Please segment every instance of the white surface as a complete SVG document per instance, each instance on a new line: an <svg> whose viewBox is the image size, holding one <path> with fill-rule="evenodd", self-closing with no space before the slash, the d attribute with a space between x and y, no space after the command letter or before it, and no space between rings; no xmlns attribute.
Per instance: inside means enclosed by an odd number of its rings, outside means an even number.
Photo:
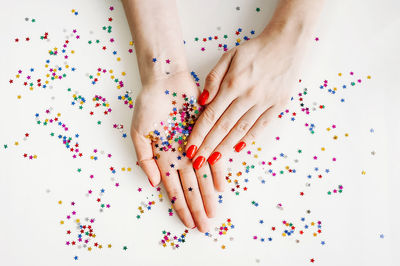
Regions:
<svg viewBox="0 0 400 266"><path fill-rule="evenodd" d="M136 159L129 137L124 140L111 124L120 123L129 128L132 111L116 99L121 94L109 78L103 78L93 87L86 73L95 74L98 67L112 69L117 73L126 72L125 87L137 93L140 87L134 53L127 52L131 38L121 4L115 1L9 1L2 3L0 51L1 113L0 145L9 144L9 149L0 148L0 198L1 202L0 237L0 256L2 265L154 265L309 265L312 257L318 265L397 265L400 259L396 249L399 239L398 226L399 214L397 190L399 186L399 70L400 20L398 14L400 4L396 1L327 1L314 35L320 40L310 39L311 47L302 69L301 82L296 91L308 88L307 104L323 104L328 107L307 117L299 114L295 122L275 121L262 141L263 151L258 155L267 161L283 152L289 157L277 163L277 169L283 169L287 165L297 170L296 174L272 177L263 173L258 164L254 173L249 175L248 191L237 196L226 190L213 223L217 227L229 217L236 227L216 242L192 229L179 249L164 248L158 244L164 229L178 235L184 231L176 216L168 217L168 202L158 203L138 221L136 217L141 201L156 200L156 193L135 163ZM216 42L205 43L206 51L200 52L201 43L193 42L193 38L229 34L228 45L232 48L234 31L241 27L246 34L253 28L258 34L268 21L276 1L178 1L190 65L203 82L205 75L221 55ZM49 56L48 50L60 46L74 28L82 37L69 45L76 52L68 61L78 69L65 79L53 84L53 88L29 90L21 85L21 79L11 86L8 81L21 69L26 73L31 67L35 68L35 77L43 76L46 58L63 65L63 59ZM95 217L96 241L106 244L112 243L113 248L89 251L65 245L67 228L74 228L60 223L71 209L70 201L76 202L77 217L82 220L86 217ZM79 133L80 150L85 154L84 158L74 160L56 137L50 137L51 127L38 126L33 115L51 107L62 114L62 120L69 126L71 133ZM310 234L283 237L276 231L272 242L264 243L252 239L254 235L271 235L270 226L282 227L282 219L300 224L300 217L323 223L322 234L315 238ZM113 111L106 117L99 112L93 117L88 114L89 108L82 111L71 105L71 95L66 88L78 91L87 98L89 107L94 93L108 98ZM333 95L318 89L325 79L330 86L340 86L361 77L362 83ZM88 189L98 192L101 187L107 190L102 199L112 207L100 213L94 195L86 197ZM310 187L306 187L307 175L316 165L322 169L330 168L331 172L320 180L312 179ZM229 166L236 171L242 170L241 161L255 164L260 160L244 154ZM119 170L123 167L132 167L132 173L117 172L120 186L117 190L111 180L110 166ZM101 158L95 162L89 158L94 148L113 154L111 159ZM340 184L344 186L343 194L329 196L325 193ZM87 41L99 39L110 48L104 53L99 45L88 45ZM312 136L304 126L307 121L318 125ZM39 155L35 161L23 158L23 153ZM105 33L100 27L112 24L112 34ZM48 31L50 41L43 41L38 38ZM31 36L31 41L15 43L14 38L24 39ZM256 178L261 175L266 178L267 184L261 184ZM112 50L117 50L122 60L117 62ZM325 130L333 124L338 127L332 133ZM37 19L35 23L25 22L25 17ZM25 141L21 140L27 131L31 136ZM283 211L276 208L276 203L283 203ZM111 46L108 41L112 36L117 40ZM88 180L89 173L95 174L95 180ZM314 155L320 156L318 162L311 160ZM78 16L71 14L73 8L79 12ZM334 155L338 159L335 164L330 160ZM110 16L115 20L111 24L106 20ZM257 208L251 204L253 200L260 204ZM303 151L302 155L295 153L300 147ZM111 4L116 9L111 12L108 8ZM281 141L273 141L279 134ZM339 139L331 140L334 133ZM325 154L319 149L326 146ZM338 100L345 97L345 104ZM12 145L19 140L20 146ZM254 12L260 6L261 12Z"/></svg>

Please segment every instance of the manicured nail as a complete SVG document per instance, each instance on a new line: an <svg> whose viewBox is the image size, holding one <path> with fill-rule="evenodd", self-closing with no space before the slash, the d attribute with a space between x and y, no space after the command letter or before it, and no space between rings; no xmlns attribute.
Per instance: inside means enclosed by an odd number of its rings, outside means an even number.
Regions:
<svg viewBox="0 0 400 266"><path fill-rule="evenodd" d="M149 178L149 181L152 187L155 187L151 181Z"/></svg>
<svg viewBox="0 0 400 266"><path fill-rule="evenodd" d="M212 165L214 165L221 157L221 153L217 152L215 152L208 158L208 162Z"/></svg>
<svg viewBox="0 0 400 266"><path fill-rule="evenodd" d="M192 159L197 151L197 149L198 149L196 145L191 145L188 149L186 153L186 157L190 159Z"/></svg>
<svg viewBox="0 0 400 266"><path fill-rule="evenodd" d="M197 228L196 224L193 228L190 229L194 229Z"/></svg>
<svg viewBox="0 0 400 266"><path fill-rule="evenodd" d="M236 152L240 152L246 145L246 143L242 141L238 143L237 143L234 148Z"/></svg>
<svg viewBox="0 0 400 266"><path fill-rule="evenodd" d="M193 164L193 167L197 170L201 168L205 161L205 157L201 156L200 156L198 157L197 157Z"/></svg>
<svg viewBox="0 0 400 266"><path fill-rule="evenodd" d="M200 96L199 99L198 103L201 105L205 105L205 103L209 97L209 93L208 90L203 90L203 91Z"/></svg>

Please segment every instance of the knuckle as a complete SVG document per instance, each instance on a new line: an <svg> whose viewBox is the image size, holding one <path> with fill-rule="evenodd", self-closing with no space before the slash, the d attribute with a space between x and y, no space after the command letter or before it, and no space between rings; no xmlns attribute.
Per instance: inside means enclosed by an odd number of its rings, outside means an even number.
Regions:
<svg viewBox="0 0 400 266"><path fill-rule="evenodd" d="M245 121L239 121L238 126L237 124L237 129L240 133L244 133L248 131L250 127L250 123L249 122L244 120Z"/></svg>
<svg viewBox="0 0 400 266"><path fill-rule="evenodd" d="M205 80L207 83L211 83L215 82L218 78L219 76L217 72L214 69L210 71L208 75L207 75Z"/></svg>
<svg viewBox="0 0 400 266"><path fill-rule="evenodd" d="M192 169L192 168L187 166L186 164L184 167L183 165L183 167L179 169L179 174L182 176L186 176L191 174L193 170Z"/></svg>
<svg viewBox="0 0 400 266"><path fill-rule="evenodd" d="M244 96L249 99L258 99L260 97L259 92L255 89L257 88L252 87L250 88L246 91L246 92Z"/></svg>
<svg viewBox="0 0 400 266"><path fill-rule="evenodd" d="M222 121L217 124L217 131L221 132L222 133L226 133L231 129L231 125L229 120L227 119L223 119Z"/></svg>
<svg viewBox="0 0 400 266"><path fill-rule="evenodd" d="M171 201L174 197L176 199L175 201L179 202L179 197L177 197L181 194L179 189L174 187L175 188L170 188L168 191Z"/></svg>
<svg viewBox="0 0 400 266"><path fill-rule="evenodd" d="M261 125L262 129L268 125L269 124L269 120L268 119L265 119L261 120Z"/></svg>
<svg viewBox="0 0 400 266"><path fill-rule="evenodd" d="M262 131L263 131L268 124L269 124L271 117L270 113L271 111L272 110L268 110L266 114L265 112L261 117L259 123L259 130Z"/></svg>
<svg viewBox="0 0 400 266"><path fill-rule="evenodd" d="M226 88L230 90L234 88L236 84L237 86L238 82L238 78L234 77L227 77L227 78L224 82L226 86Z"/></svg>
<svg viewBox="0 0 400 266"><path fill-rule="evenodd" d="M202 114L203 120L208 124L213 124L216 118L216 113L214 108L212 104L208 106L207 107Z"/></svg>

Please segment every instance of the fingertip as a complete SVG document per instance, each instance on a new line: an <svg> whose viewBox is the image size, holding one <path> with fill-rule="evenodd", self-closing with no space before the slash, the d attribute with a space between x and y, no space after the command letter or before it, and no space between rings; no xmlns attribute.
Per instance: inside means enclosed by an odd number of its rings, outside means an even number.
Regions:
<svg viewBox="0 0 400 266"><path fill-rule="evenodd" d="M199 170L203 165L206 160L204 156L201 156L197 157L195 161L194 160L193 165L194 169Z"/></svg>
<svg viewBox="0 0 400 266"><path fill-rule="evenodd" d="M224 192L225 188L225 183L222 177L219 177L217 175L214 181L214 185L215 189L219 192Z"/></svg>
<svg viewBox="0 0 400 266"><path fill-rule="evenodd" d="M224 192L225 188L225 185L223 184L217 183L215 187L215 189L219 192Z"/></svg>
<svg viewBox="0 0 400 266"><path fill-rule="evenodd" d="M206 208L206 214L208 218L214 218L216 215L215 206L210 207L210 206Z"/></svg>
<svg viewBox="0 0 400 266"><path fill-rule="evenodd" d="M187 210L178 214L184 225L188 228L194 229L196 226L195 222L192 216L191 215L189 210L187 208Z"/></svg>
<svg viewBox="0 0 400 266"><path fill-rule="evenodd" d="M182 222L187 228L194 229L196 226L195 222L187 206L183 207L185 208L175 210L175 211Z"/></svg>
<svg viewBox="0 0 400 266"><path fill-rule="evenodd" d="M205 233L209 231L209 226L208 222L204 222L204 223L199 224L198 223L197 228L200 232Z"/></svg>
<svg viewBox="0 0 400 266"><path fill-rule="evenodd" d="M152 183L152 182L150 177L148 177L149 182L153 188L154 187L156 186Z"/></svg>
<svg viewBox="0 0 400 266"><path fill-rule="evenodd" d="M154 160L149 160L147 161L143 161L140 163L141 167L145 173L148 178L150 184L154 187L156 187L161 181L161 175L157 165Z"/></svg>
<svg viewBox="0 0 400 266"><path fill-rule="evenodd" d="M199 98L198 103L201 105L205 105L207 101L209 98L209 91L206 89L204 89L201 94Z"/></svg>
<svg viewBox="0 0 400 266"><path fill-rule="evenodd" d="M160 183L161 179L160 181L160 178L156 179L158 178L149 177L148 175L149 184L150 183L152 187L157 187Z"/></svg>
<svg viewBox="0 0 400 266"><path fill-rule="evenodd" d="M195 145L190 145L186 152L186 156L188 159L192 159L195 155L198 149L199 148Z"/></svg>
<svg viewBox="0 0 400 266"><path fill-rule="evenodd" d="M183 221L184 225L188 228L195 229L196 227L194 220L192 218L188 221Z"/></svg>
<svg viewBox="0 0 400 266"><path fill-rule="evenodd" d="M234 150L237 152L239 152L245 148L246 147L246 143L243 141L241 141L234 146Z"/></svg>
<svg viewBox="0 0 400 266"><path fill-rule="evenodd" d="M211 170L213 178L214 184L214 188L219 192L224 192L225 186L224 178L225 179L223 172L224 174L224 166L223 162L219 161L218 162L213 165L212 164Z"/></svg>
<svg viewBox="0 0 400 266"><path fill-rule="evenodd" d="M207 160L208 162L211 166L215 164L222 156L220 152L214 151L216 152L213 152Z"/></svg>
<svg viewBox="0 0 400 266"><path fill-rule="evenodd" d="M209 218L214 218L216 215L216 204L217 200L215 191L211 192L213 193L207 195L204 197L203 198L204 207L206 215Z"/></svg>

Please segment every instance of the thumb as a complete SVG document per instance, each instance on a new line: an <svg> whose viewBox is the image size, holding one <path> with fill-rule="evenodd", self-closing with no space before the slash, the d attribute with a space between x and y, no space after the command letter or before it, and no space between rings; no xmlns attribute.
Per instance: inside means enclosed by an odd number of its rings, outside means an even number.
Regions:
<svg viewBox="0 0 400 266"><path fill-rule="evenodd" d="M135 149L138 161L140 166L147 176L150 182L153 187L157 186L160 182L161 178L160 172L155 160L154 159L153 152L151 144L151 140L138 133L133 127L131 131L131 136Z"/></svg>
<svg viewBox="0 0 400 266"><path fill-rule="evenodd" d="M232 59L236 52L236 48L235 50L224 53L219 60L212 70L210 71L205 80L205 84L204 89L199 98L198 104L202 105L209 104L216 95L221 84L229 68Z"/></svg>

